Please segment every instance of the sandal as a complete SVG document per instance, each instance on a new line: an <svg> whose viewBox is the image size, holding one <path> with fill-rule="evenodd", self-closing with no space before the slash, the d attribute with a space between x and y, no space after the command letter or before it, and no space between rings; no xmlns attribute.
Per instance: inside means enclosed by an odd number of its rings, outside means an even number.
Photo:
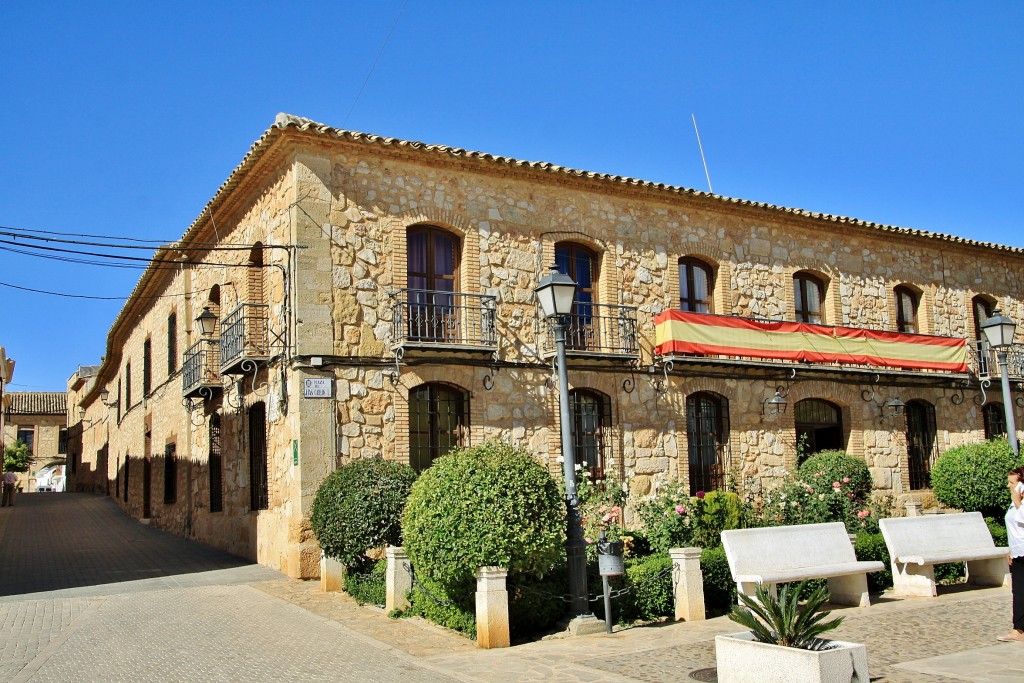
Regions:
<svg viewBox="0 0 1024 683"><path fill-rule="evenodd" d="M1024 642L1024 632L1014 630L1007 634L997 637L997 641L1006 642Z"/></svg>

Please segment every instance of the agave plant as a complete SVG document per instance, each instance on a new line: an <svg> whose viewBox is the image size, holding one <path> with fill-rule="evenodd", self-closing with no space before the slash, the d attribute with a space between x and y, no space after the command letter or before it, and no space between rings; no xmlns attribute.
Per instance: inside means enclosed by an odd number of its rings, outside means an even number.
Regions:
<svg viewBox="0 0 1024 683"><path fill-rule="evenodd" d="M799 598L804 592L806 581L795 585L783 584L777 598L762 584L757 585L755 598L740 594L741 605L735 605L729 615L730 619L749 629L757 641L772 644L809 650L824 650L830 647L829 642L820 638L822 634L837 628L843 622L843 616L829 621L824 621L832 612L821 609L828 599L827 586L821 585L810 593L802 605Z"/></svg>

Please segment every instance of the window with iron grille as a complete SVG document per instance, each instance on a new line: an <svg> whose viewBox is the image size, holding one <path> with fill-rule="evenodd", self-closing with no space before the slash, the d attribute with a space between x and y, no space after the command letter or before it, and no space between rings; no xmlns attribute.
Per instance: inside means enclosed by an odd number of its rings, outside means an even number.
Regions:
<svg viewBox="0 0 1024 683"><path fill-rule="evenodd" d="M418 472L424 471L438 458L455 448L464 446L469 426L469 402L466 392L459 387L443 383L427 383L409 391L409 451L410 465Z"/></svg>
<svg viewBox="0 0 1024 683"><path fill-rule="evenodd" d="M794 277L794 288L795 318L797 322L820 324L824 322L823 309L823 304L825 293L825 284L821 278L806 272L798 272Z"/></svg>
<svg viewBox="0 0 1024 683"><path fill-rule="evenodd" d="M59 428L58 441L58 454L66 454L68 450L68 429L63 427Z"/></svg>
<svg viewBox="0 0 1024 683"><path fill-rule="evenodd" d="M905 407L907 430L907 440L910 490L930 489L930 467L934 458L937 439L935 409L932 404L921 400L912 400L907 402Z"/></svg>
<svg viewBox="0 0 1024 683"><path fill-rule="evenodd" d="M567 349L586 350L600 347L599 333L600 327L599 321L595 320L594 304L597 303L597 296L599 277L599 258L596 252L580 244L568 242L555 244L555 263L559 272L572 278L577 284L573 304L572 313L568 318L565 332Z"/></svg>
<svg viewBox="0 0 1024 683"><path fill-rule="evenodd" d="M422 225L409 228L407 235L407 284L409 291L407 322L409 339L415 341L443 341L447 339L456 340L460 338L460 323L456 300L451 294L458 291L458 271L460 259L460 242L457 236L438 227Z"/></svg>
<svg viewBox="0 0 1024 683"><path fill-rule="evenodd" d="M259 402L248 408L248 433L250 489L250 510L264 510L269 508L268 481L268 474L265 403Z"/></svg>
<svg viewBox="0 0 1024 683"><path fill-rule="evenodd" d="M728 400L724 397L710 392L699 392L686 397L686 408L690 495L702 492L724 489L725 480L724 473L728 454L729 428Z"/></svg>
<svg viewBox="0 0 1024 683"><path fill-rule="evenodd" d="M914 290L905 285L895 287L894 292L896 300L897 316L897 330L902 333L918 333L917 317L919 301L919 296Z"/></svg>
<svg viewBox="0 0 1024 683"><path fill-rule="evenodd" d="M989 318L992 317L993 310L993 306L990 300L986 297L979 295L972 298L972 304L974 316L974 323L975 339L980 340L984 340L985 336L980 326Z"/></svg>
<svg viewBox="0 0 1024 683"><path fill-rule="evenodd" d="M679 260L680 310L699 313L712 313L713 285L713 269L709 264L697 258L687 257Z"/></svg>
<svg viewBox="0 0 1024 683"><path fill-rule="evenodd" d="M208 464L209 468L210 512L221 512L223 508L222 473L221 434L221 417L216 413L211 416L209 427L209 455Z"/></svg>
<svg viewBox="0 0 1024 683"><path fill-rule="evenodd" d="M176 444L168 444L165 446L164 459L164 504L172 504L176 502L177 494L177 469Z"/></svg>
<svg viewBox="0 0 1024 683"><path fill-rule="evenodd" d="M143 397L147 396L151 393L152 387L152 345L151 341L148 337L144 342L143 351Z"/></svg>
<svg viewBox="0 0 1024 683"><path fill-rule="evenodd" d="M610 434L611 426L611 401L607 396L599 392L587 389L570 390L570 408L572 421L574 453L575 463L587 471L592 481L603 479L605 475L606 454L611 441Z"/></svg>
<svg viewBox="0 0 1024 683"><path fill-rule="evenodd" d="M982 410L984 426L984 432L986 440L989 440L1002 437L1006 437L1007 433L1005 417L1004 405L999 402L986 403Z"/></svg>
<svg viewBox="0 0 1024 683"><path fill-rule="evenodd" d="M177 368L176 360L177 358L177 322L176 313L172 313L168 316L167 323L167 373L169 378L176 372Z"/></svg>

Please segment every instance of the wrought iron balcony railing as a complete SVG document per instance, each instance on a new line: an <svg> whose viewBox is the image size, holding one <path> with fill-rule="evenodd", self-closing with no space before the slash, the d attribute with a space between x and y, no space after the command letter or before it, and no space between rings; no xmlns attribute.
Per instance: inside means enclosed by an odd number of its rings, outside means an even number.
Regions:
<svg viewBox="0 0 1024 683"><path fill-rule="evenodd" d="M567 352L576 355L616 356L627 358L638 358L639 352L637 318L637 307L627 306L577 302L574 306L574 312L564 318ZM555 353L555 344L552 326L544 319L541 340L541 355L549 356Z"/></svg>
<svg viewBox="0 0 1024 683"><path fill-rule="evenodd" d="M220 369L223 374L230 374L238 371L244 361L266 361L269 357L268 330L268 306L264 304L242 303L221 321L220 352Z"/></svg>
<svg viewBox="0 0 1024 683"><path fill-rule="evenodd" d="M199 395L204 388L220 387L219 363L220 351L220 346L217 339L207 338L198 341L183 353L182 376L182 388L183 396L188 397Z"/></svg>
<svg viewBox="0 0 1024 683"><path fill-rule="evenodd" d="M396 347L418 346L442 349L456 347L473 349L492 350L497 347L496 318L496 299L492 296L432 290L404 289L393 295L393 339Z"/></svg>
<svg viewBox="0 0 1024 683"><path fill-rule="evenodd" d="M990 347L986 340L973 340L968 342L968 361L972 372L982 380L1001 377L1001 370L998 360L996 351ZM1014 381L1024 380L1024 344L1013 344L1007 350L1007 365L1008 377Z"/></svg>

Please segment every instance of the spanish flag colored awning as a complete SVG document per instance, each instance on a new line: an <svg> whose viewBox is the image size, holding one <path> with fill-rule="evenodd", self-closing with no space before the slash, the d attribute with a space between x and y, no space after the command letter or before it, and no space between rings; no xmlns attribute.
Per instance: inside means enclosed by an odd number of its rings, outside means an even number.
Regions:
<svg viewBox="0 0 1024 683"><path fill-rule="evenodd" d="M966 339L788 322L773 322L734 317L669 310L656 316L656 355L687 354L785 360L796 362L835 363L915 370L933 370L962 373L968 372Z"/></svg>

